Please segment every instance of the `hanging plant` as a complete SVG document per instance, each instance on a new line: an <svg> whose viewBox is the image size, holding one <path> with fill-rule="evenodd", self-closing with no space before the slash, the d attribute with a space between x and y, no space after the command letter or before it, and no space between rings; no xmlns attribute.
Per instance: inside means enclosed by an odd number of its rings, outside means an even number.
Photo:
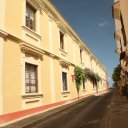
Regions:
<svg viewBox="0 0 128 128"><path fill-rule="evenodd" d="M102 79L101 78L96 72L94 75L97 82L98 82Z"/></svg>
<svg viewBox="0 0 128 128"><path fill-rule="evenodd" d="M95 80L95 84L97 92L98 94L98 84L101 79L101 77L96 73L94 73Z"/></svg>
<svg viewBox="0 0 128 128"><path fill-rule="evenodd" d="M76 66L74 70L75 76L75 80L76 88L78 96L79 99L79 93L80 87L82 83L82 82L85 78L85 76L84 72L81 68L77 66L77 68Z"/></svg>
<svg viewBox="0 0 128 128"><path fill-rule="evenodd" d="M95 81L95 77L94 74L90 69L86 68L85 70L86 78L90 79L93 83Z"/></svg>
<svg viewBox="0 0 128 128"><path fill-rule="evenodd" d="M120 78L121 72L121 66L119 64L118 66L114 68L112 75L112 78L114 82L118 84L120 79L122 78Z"/></svg>
<svg viewBox="0 0 128 128"><path fill-rule="evenodd" d="M86 68L85 71L86 76L89 80L90 78L90 80L93 84L94 87L95 85L98 93L98 83L101 79L99 75L96 73L95 73L89 69Z"/></svg>

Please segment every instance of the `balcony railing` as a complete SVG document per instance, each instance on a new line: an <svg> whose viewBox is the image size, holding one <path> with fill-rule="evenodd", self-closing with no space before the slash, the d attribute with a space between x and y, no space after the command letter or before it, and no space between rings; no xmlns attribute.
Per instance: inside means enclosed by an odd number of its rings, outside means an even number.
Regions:
<svg viewBox="0 0 128 128"><path fill-rule="evenodd" d="M120 19L120 1L117 1L117 2L113 4L112 9L113 14L113 18L121 20Z"/></svg>

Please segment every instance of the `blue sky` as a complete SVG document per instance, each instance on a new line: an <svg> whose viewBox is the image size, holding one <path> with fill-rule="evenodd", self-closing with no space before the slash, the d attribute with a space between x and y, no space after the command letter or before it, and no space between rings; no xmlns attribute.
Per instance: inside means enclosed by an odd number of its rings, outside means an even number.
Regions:
<svg viewBox="0 0 128 128"><path fill-rule="evenodd" d="M112 17L112 10L113 0L51 0L51 1L54 5L64 17L72 27L79 36L93 52L97 58L101 61L102 64L104 64L107 70L109 77L110 78L113 71L113 68L117 66L119 62L119 58L115 53L116 43L114 39L114 34L113 34L115 30L114 24L114 20ZM112 80L110 79L109 80L110 85L112 84Z"/></svg>

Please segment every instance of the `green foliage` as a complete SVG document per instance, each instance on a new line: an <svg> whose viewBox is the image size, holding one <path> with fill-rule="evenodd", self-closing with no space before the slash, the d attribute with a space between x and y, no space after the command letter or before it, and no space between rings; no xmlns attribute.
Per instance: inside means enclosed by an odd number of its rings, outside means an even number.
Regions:
<svg viewBox="0 0 128 128"><path fill-rule="evenodd" d="M98 83L101 79L101 77L96 73L94 73L95 80L95 84L97 92L98 94Z"/></svg>
<svg viewBox="0 0 128 128"><path fill-rule="evenodd" d="M120 78L120 76L121 68L119 64L116 68L114 68L112 76L112 78L115 83L119 83L118 82Z"/></svg>
<svg viewBox="0 0 128 128"><path fill-rule="evenodd" d="M89 69L85 69L86 78L90 79L92 82L95 80L94 73Z"/></svg>
<svg viewBox="0 0 128 128"><path fill-rule="evenodd" d="M96 82L95 76L93 72L89 77L90 77L90 79L92 82Z"/></svg>
<svg viewBox="0 0 128 128"><path fill-rule="evenodd" d="M86 68L84 72L80 67L75 67L74 71L75 75L75 79L76 87L78 93L78 97L79 97L79 93L80 87L84 79L85 80L87 78L91 80L93 84L93 85L97 86L97 87L98 90L98 88L97 84L98 86L98 83L101 79L99 75L97 73L93 73L91 70L87 69Z"/></svg>
<svg viewBox="0 0 128 128"><path fill-rule="evenodd" d="M75 75L75 79L76 87L78 93L78 97L79 97L79 93L80 87L82 83L85 78L85 74L83 70L79 67L77 67L79 66L75 67L74 71Z"/></svg>
<svg viewBox="0 0 128 128"><path fill-rule="evenodd" d="M118 86L118 84L114 82L112 86L113 88L117 88Z"/></svg>
<svg viewBox="0 0 128 128"><path fill-rule="evenodd" d="M98 74L88 70L88 71L85 70L86 77L92 81L94 85L98 85L97 84L101 79L99 75Z"/></svg>
<svg viewBox="0 0 128 128"><path fill-rule="evenodd" d="M101 79L100 76L96 73L94 75L96 83L97 81L98 83Z"/></svg>
<svg viewBox="0 0 128 128"><path fill-rule="evenodd" d="M91 81L93 84L93 86L96 86L97 92L98 94L98 83L101 79L101 77L96 73L95 73L89 69L86 68L85 71L86 77L91 80Z"/></svg>
<svg viewBox="0 0 128 128"><path fill-rule="evenodd" d="M127 84L123 86L121 92L122 90L122 93L123 95L128 97L128 84Z"/></svg>

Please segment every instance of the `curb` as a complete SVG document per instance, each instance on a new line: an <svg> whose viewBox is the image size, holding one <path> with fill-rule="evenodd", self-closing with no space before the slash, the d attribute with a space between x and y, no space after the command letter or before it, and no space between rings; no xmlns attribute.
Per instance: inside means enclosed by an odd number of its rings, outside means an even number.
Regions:
<svg viewBox="0 0 128 128"><path fill-rule="evenodd" d="M99 94L97 95L96 93L80 97L79 99L77 98L69 99L71 100L62 101L51 104L39 107L25 110L20 111L7 114L3 115L0 116L0 126L4 126L8 125L12 123L14 123L23 119L33 116L37 115L41 113L43 113L56 108L69 104L74 103L72 102L76 102L82 99L93 95L97 96L100 95L107 93L109 92L107 91L103 91L105 92L99 92Z"/></svg>

